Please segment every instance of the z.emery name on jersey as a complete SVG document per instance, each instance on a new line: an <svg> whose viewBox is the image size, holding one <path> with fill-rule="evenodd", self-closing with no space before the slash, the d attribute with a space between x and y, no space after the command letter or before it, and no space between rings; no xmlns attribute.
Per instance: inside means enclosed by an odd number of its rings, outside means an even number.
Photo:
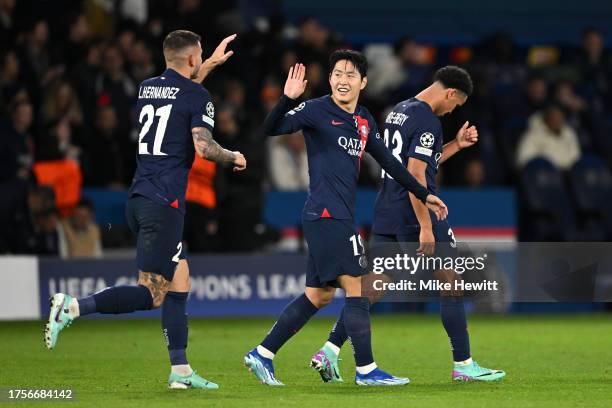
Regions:
<svg viewBox="0 0 612 408"><path fill-rule="evenodd" d="M162 86L164 87L156 86L140 86L139 91L138 99L176 99L176 95L181 89L177 87L170 87Z"/></svg>

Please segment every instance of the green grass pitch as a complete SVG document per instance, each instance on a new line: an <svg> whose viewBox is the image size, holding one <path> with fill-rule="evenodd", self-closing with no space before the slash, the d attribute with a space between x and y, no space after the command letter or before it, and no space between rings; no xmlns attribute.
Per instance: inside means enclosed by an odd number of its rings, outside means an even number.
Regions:
<svg viewBox="0 0 612 408"><path fill-rule="evenodd" d="M393 316L373 316L373 343L375 357L380 367L397 375L410 376L412 383L402 387L358 387L353 383L354 363L349 346L343 348L341 367L346 382L342 384L323 384L316 373L307 367L311 354L323 343L332 324L330 319L314 319L282 349L275 359L276 376L287 386L275 388L260 385L242 364L242 356L260 341L272 324L272 319L191 319L188 354L191 365L207 378L220 384L218 391L172 391L167 389L168 359L158 320L79 320L63 332L54 351L46 350L42 340L43 322L0 322L0 388L71 388L75 390L75 402L24 402L13 404L0 401L0 406L34 406L63 405L69 407L146 407L251 406L284 407L288 406L417 407L517 407L612 406L612 317L607 315L537 316L470 316L470 330L473 355L483 366L507 370L507 379L498 383L453 384L450 380L451 370L449 345L438 317L433 315L398 315Z"/></svg>

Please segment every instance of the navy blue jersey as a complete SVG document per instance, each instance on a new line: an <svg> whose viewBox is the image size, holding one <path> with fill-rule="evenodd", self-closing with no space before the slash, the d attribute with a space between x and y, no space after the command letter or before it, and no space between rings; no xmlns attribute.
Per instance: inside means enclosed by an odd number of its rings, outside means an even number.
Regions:
<svg viewBox="0 0 612 408"><path fill-rule="evenodd" d="M305 138L309 166L310 184L308 197L303 210L302 216L304 220L314 220L324 217L340 219L353 219L358 177L361 159L364 151L372 153L376 159L385 163L387 151L381 138L375 121L367 109L358 105L353 114L347 112L334 103L330 95L306 101L285 114L265 129L270 134L286 134L302 130ZM419 194L424 199L426 195L425 189ZM287 103L288 98L284 97L280 103ZM408 182L418 183L412 177ZM390 156L388 162L395 162Z"/></svg>
<svg viewBox="0 0 612 408"><path fill-rule="evenodd" d="M204 127L212 131L214 127L214 107L210 94L200 85L184 77L172 69L168 69L159 76L145 80L140 84L136 112L139 123L139 136L137 158L137 167L130 190L130 196L137 194L144 196L161 203L166 204L185 212L185 198L188 175L194 160L195 151L191 129L198 127Z"/></svg>
<svg viewBox="0 0 612 408"><path fill-rule="evenodd" d="M396 105L386 118L384 132L384 141L396 159L406 168L409 157L427 162L426 174L427 188L431 194L436 194L436 179L438 163L441 157L443 148L443 140L442 127L439 119L428 104L415 98L411 98ZM377 197L375 205L373 232L377 234L405 234L413 232L420 225L413 209L406 189L383 170L382 175L382 184ZM432 219L436 217L430 212Z"/></svg>

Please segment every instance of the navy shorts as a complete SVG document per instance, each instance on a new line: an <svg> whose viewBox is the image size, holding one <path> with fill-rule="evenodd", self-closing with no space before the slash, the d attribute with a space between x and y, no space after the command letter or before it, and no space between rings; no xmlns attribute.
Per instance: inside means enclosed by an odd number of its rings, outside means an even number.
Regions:
<svg viewBox="0 0 612 408"><path fill-rule="evenodd" d="M306 287L322 288L329 286L338 287L337 279L340 275L361 276L367 273L366 269L367 263L362 239L358 233L352 220L345 220L329 218L323 218L313 221L303 220L303 231L309 251L306 280Z"/></svg>
<svg viewBox="0 0 612 408"><path fill-rule="evenodd" d="M135 195L128 199L126 207L126 216L128 225L137 238L137 266L140 271L161 274L167 281L172 281L179 259L185 259L182 243L184 220L184 215L176 209L162 204L140 195Z"/></svg>
<svg viewBox="0 0 612 408"><path fill-rule="evenodd" d="M441 245L436 245L436 250L435 254L439 256L449 256L454 257L457 253L457 244L451 227L447 220L442 221L437 221L432 224L432 229L436 243ZM402 244L403 243L418 243L419 239L420 227L415 227L413 232L402 234L394 234L390 235L384 234L374 234L371 242L375 245L379 244L394 243Z"/></svg>

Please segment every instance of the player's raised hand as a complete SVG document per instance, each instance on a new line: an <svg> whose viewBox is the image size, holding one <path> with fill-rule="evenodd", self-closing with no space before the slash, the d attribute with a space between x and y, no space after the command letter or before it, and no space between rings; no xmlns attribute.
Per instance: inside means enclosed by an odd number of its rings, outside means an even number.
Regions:
<svg viewBox="0 0 612 408"><path fill-rule="evenodd" d="M221 41L215 50L210 57L206 60L213 66L220 65L224 63L232 56L234 52L232 50L226 51L228 44L234 40L237 36L237 34L232 34Z"/></svg>
<svg viewBox="0 0 612 408"><path fill-rule="evenodd" d="M215 50L210 57L203 62L199 69L197 77L193 81L198 83L202 83L205 78L215 67L224 63L233 55L234 51L230 50L226 51L228 44L236 38L238 34L232 34L221 41Z"/></svg>
<svg viewBox="0 0 612 408"><path fill-rule="evenodd" d="M459 148L461 149L472 146L478 141L478 132L476 126L469 126L469 121L466 121L457 134L456 138Z"/></svg>
<svg viewBox="0 0 612 408"><path fill-rule="evenodd" d="M234 153L234 160L233 165L234 163L233 171L240 171L245 170L247 165L246 158L240 152L236 151L232 153Z"/></svg>
<svg viewBox="0 0 612 408"><path fill-rule="evenodd" d="M298 63L290 68L289 72L284 88L284 94L291 99L297 99L305 90L308 81L304 79L306 70L305 65Z"/></svg>
<svg viewBox="0 0 612 408"><path fill-rule="evenodd" d="M429 194L426 199L426 205L430 210L434 212L438 220L445 220L448 214L448 210L445 203L435 195Z"/></svg>
<svg viewBox="0 0 612 408"><path fill-rule="evenodd" d="M416 252L419 255L432 256L435 251L435 238L431 226L429 228L425 228L421 227L419 235L419 246Z"/></svg>

